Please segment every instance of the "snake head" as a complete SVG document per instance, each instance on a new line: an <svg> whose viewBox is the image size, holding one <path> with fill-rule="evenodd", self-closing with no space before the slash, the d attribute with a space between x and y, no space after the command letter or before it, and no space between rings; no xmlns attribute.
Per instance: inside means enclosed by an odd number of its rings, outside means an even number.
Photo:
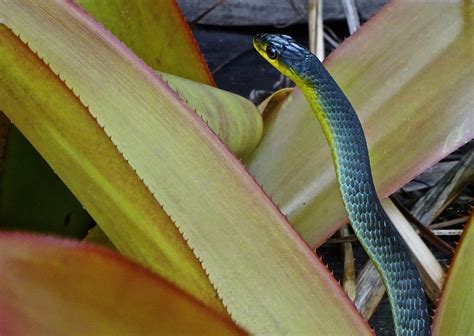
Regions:
<svg viewBox="0 0 474 336"><path fill-rule="evenodd" d="M269 34L264 33L256 35L253 40L253 44L255 48L260 54L264 58L278 70L297 84L301 77L297 74L305 73L307 61L311 54L309 51L297 43L294 39L287 35Z"/></svg>

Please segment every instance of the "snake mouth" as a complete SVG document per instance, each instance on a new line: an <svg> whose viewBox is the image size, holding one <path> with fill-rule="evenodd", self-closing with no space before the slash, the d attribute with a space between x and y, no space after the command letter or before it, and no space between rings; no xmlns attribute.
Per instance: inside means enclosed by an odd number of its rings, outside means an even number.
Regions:
<svg viewBox="0 0 474 336"><path fill-rule="evenodd" d="M308 55L308 52L289 36L269 33L260 33L253 38L253 44L258 53L274 67L286 76L296 83L301 81L303 78L299 74L304 72L305 61Z"/></svg>
<svg viewBox="0 0 474 336"><path fill-rule="evenodd" d="M268 37L267 39L268 34L266 33L262 33L255 36L254 35L253 41L253 45L256 50L261 54L266 51L265 50L268 44Z"/></svg>

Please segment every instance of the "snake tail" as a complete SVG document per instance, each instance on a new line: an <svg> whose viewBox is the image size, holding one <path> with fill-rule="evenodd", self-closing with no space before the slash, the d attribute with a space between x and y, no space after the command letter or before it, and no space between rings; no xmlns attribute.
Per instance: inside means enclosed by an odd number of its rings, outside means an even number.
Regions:
<svg viewBox="0 0 474 336"><path fill-rule="evenodd" d="M292 80L304 94L321 126L331 150L339 186L345 208L354 231L362 245L382 277L390 302L396 335L403 336L419 336L430 335L430 319L425 296L419 274L408 247L385 212L377 195L372 176L367 145L363 129L357 115L348 99L315 55L312 54L289 36L272 34L259 34L253 39L254 46L259 53L278 70Z"/></svg>

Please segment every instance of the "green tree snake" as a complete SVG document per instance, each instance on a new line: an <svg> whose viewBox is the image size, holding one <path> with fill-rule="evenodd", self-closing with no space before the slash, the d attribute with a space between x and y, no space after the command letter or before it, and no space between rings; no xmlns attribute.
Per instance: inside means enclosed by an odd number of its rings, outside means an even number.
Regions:
<svg viewBox="0 0 474 336"><path fill-rule="evenodd" d="M367 145L362 126L351 104L338 85L317 58L289 36L272 34L258 34L253 41L254 47L267 61L296 84L304 94L322 128L330 147L343 202L354 231L365 250L377 268L384 282L390 302L396 335L430 335L430 321L426 300L417 268L405 243L382 207L373 182Z"/></svg>

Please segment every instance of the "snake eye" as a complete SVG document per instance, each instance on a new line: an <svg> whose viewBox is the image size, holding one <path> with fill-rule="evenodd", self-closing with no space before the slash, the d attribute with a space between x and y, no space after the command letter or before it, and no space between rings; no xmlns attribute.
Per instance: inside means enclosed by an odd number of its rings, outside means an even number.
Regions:
<svg viewBox="0 0 474 336"><path fill-rule="evenodd" d="M267 46L266 51L267 56L271 59L276 59L278 56L278 52L275 48L271 46Z"/></svg>

